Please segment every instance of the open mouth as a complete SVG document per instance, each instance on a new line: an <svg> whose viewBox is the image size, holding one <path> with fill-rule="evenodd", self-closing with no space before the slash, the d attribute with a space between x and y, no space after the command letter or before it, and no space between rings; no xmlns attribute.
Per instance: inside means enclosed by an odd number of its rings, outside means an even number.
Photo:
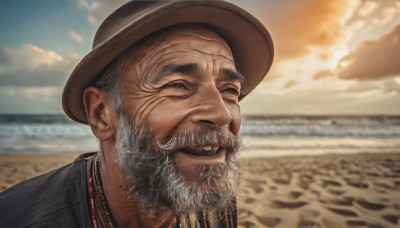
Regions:
<svg viewBox="0 0 400 228"><path fill-rule="evenodd" d="M191 149L184 149L183 152L191 155L200 156L212 156L218 153L218 151L223 147L217 146L201 146L203 147L198 147Z"/></svg>

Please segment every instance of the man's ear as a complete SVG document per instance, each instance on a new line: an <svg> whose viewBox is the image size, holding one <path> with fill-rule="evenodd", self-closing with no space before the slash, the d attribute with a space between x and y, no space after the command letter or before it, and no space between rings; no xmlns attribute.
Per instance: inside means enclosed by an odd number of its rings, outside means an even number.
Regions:
<svg viewBox="0 0 400 228"><path fill-rule="evenodd" d="M114 109L111 104L106 93L100 89L93 86L89 86L84 89L83 95L83 101L86 113L87 119L93 133L96 137L102 141L114 140L116 132L115 128L116 120L116 115Z"/></svg>

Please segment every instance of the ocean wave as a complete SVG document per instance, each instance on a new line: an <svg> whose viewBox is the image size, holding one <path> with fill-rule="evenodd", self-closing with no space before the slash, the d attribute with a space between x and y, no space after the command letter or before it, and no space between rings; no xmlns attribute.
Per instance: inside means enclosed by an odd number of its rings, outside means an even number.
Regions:
<svg viewBox="0 0 400 228"><path fill-rule="evenodd" d="M248 126L244 125L246 126L242 126L240 134L244 136L291 136L314 137L344 137L367 138L400 138L400 127L374 128L359 127L357 128L332 128L312 126Z"/></svg>
<svg viewBox="0 0 400 228"><path fill-rule="evenodd" d="M381 145L368 145L362 146L364 145L345 144L331 145L316 144L298 145L262 145L246 145L245 148L247 150L263 150L267 151L274 150L346 150L350 151L357 150L361 151L364 150L368 151L372 150L377 151L394 151L399 152L400 150L400 142L399 144Z"/></svg>
<svg viewBox="0 0 400 228"><path fill-rule="evenodd" d="M242 122L241 135L248 136L286 136L317 137L344 137L367 138L400 138L400 117L317 117L313 118L309 117L294 117L276 118L260 119L246 119Z"/></svg>
<svg viewBox="0 0 400 228"><path fill-rule="evenodd" d="M0 125L0 137L3 138L51 138L58 137L56 138L63 137L70 138L91 137L93 134L88 126L81 125L62 125L32 124L28 125L20 124L8 124L6 125Z"/></svg>

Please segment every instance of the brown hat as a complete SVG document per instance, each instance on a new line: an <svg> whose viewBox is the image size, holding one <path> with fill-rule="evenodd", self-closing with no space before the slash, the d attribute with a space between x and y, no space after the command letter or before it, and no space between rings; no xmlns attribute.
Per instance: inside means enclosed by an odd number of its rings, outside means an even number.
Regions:
<svg viewBox="0 0 400 228"><path fill-rule="evenodd" d="M149 35L165 28L176 25L190 23L201 23L209 26L227 41L233 53L238 69L245 77L242 90L246 95L253 90L266 75L272 63L273 57L273 46L271 37L265 27L253 16L242 9L230 3L217 0L208 0L186 1L174 0L170 1L132 1L125 4L108 16L100 26L95 36L92 50L79 63L71 74L64 88L62 97L63 109L70 118L78 122L88 124L82 98L84 88L91 84L98 74L111 62L127 48Z"/></svg>

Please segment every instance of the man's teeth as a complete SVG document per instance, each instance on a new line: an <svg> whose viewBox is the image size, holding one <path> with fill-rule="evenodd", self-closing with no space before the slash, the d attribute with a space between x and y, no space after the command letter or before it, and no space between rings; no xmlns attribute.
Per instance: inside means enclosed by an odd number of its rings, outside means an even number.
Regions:
<svg viewBox="0 0 400 228"><path fill-rule="evenodd" d="M195 149L191 151L191 155L192 154L199 156L206 156L215 154L218 150L219 149L218 145L217 147L207 146L203 146L205 147L201 147L193 148Z"/></svg>
<svg viewBox="0 0 400 228"><path fill-rule="evenodd" d="M197 150L202 151L200 150L207 151L214 150L218 150L219 147L203 146L205 147L198 147L194 149Z"/></svg>

